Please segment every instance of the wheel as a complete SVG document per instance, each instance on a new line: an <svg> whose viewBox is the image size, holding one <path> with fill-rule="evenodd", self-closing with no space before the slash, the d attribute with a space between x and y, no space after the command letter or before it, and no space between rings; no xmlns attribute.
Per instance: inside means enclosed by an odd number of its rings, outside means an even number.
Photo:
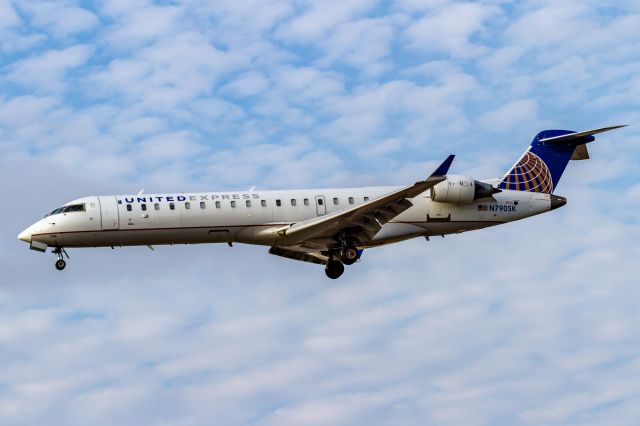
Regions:
<svg viewBox="0 0 640 426"><path fill-rule="evenodd" d="M332 279L336 279L338 278L343 274L344 270L344 265L340 262L335 260L332 260L326 265L325 270L326 276Z"/></svg>
<svg viewBox="0 0 640 426"><path fill-rule="evenodd" d="M55 266L57 270L62 270L65 268L66 264L66 263L64 260L60 259L55 262Z"/></svg>
<svg viewBox="0 0 640 426"><path fill-rule="evenodd" d="M359 257L359 254L357 249L353 247L347 247L342 251L341 255L341 259L343 264L347 265L351 265L357 261Z"/></svg>

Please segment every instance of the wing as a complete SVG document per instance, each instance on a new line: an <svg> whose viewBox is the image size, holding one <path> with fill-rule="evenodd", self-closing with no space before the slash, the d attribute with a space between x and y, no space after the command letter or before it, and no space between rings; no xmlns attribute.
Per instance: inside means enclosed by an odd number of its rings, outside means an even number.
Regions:
<svg viewBox="0 0 640 426"><path fill-rule="evenodd" d="M455 156L451 155L425 180L419 181L414 184L373 199L364 204L294 224L289 227L278 231L281 238L278 242L278 246L291 246L300 245L311 240L318 242L335 242L336 237L342 234L348 234L353 241L368 242L379 232L383 225L412 206L410 199L416 197L437 184L445 180L445 176Z"/></svg>
<svg viewBox="0 0 640 426"><path fill-rule="evenodd" d="M302 261L312 263L326 265L328 262L328 257L316 251L309 251L295 247L289 248L285 248L277 246L270 247L269 253L274 255L279 256L290 259Z"/></svg>

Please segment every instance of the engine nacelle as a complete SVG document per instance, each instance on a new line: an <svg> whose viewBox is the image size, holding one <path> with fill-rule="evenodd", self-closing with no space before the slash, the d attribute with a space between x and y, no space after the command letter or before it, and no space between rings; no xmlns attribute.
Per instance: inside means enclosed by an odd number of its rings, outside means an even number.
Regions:
<svg viewBox="0 0 640 426"><path fill-rule="evenodd" d="M437 184L431 188L431 200L437 202L459 204L467 204L472 202L477 199L489 197L501 191L489 184L475 180L469 177L460 175L447 175L446 180Z"/></svg>

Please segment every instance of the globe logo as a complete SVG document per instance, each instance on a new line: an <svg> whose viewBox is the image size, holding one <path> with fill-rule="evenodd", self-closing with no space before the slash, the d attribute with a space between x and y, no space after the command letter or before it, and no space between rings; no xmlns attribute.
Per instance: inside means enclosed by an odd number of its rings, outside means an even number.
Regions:
<svg viewBox="0 0 640 426"><path fill-rule="evenodd" d="M525 154L514 167L512 171L504 178L500 187L504 189L533 192L550 193L554 190L550 170L542 159L528 150Z"/></svg>

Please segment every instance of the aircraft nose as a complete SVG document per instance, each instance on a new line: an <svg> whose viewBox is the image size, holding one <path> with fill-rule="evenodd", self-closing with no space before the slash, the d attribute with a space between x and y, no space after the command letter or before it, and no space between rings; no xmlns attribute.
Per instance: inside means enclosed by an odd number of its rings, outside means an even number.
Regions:
<svg viewBox="0 0 640 426"><path fill-rule="evenodd" d="M30 228L27 228L18 235L18 239L22 241L30 243L31 241L31 233L29 229Z"/></svg>

